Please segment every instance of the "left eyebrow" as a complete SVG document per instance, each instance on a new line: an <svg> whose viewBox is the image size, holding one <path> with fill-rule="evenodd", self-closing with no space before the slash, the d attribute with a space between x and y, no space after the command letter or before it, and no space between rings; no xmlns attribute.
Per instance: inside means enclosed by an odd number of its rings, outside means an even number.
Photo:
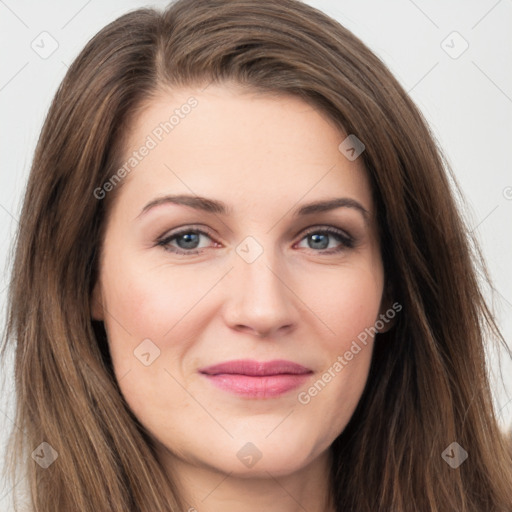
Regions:
<svg viewBox="0 0 512 512"><path fill-rule="evenodd" d="M294 210L293 215L295 217L313 214L328 211L342 207L355 209L361 213L366 223L368 223L370 219L370 212L354 199L350 198L334 198L328 200L311 202L301 206Z"/></svg>

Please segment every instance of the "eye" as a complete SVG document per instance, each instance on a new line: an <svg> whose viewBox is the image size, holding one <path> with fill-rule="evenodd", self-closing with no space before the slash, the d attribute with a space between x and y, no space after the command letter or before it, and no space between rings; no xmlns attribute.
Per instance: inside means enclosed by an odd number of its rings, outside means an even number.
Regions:
<svg viewBox="0 0 512 512"><path fill-rule="evenodd" d="M327 254L337 253L342 251L347 248L352 248L354 245L354 239L343 231L330 227L315 227L308 230L302 240L306 240L309 248L314 250L314 252L319 252ZM339 244L333 247L331 244L332 239Z"/></svg>
<svg viewBox="0 0 512 512"><path fill-rule="evenodd" d="M199 254L205 247L201 247L200 244L201 238L207 238L211 240L210 236L207 231L196 229L189 228L173 233L172 233L157 241L157 245L163 247L164 249L177 254Z"/></svg>

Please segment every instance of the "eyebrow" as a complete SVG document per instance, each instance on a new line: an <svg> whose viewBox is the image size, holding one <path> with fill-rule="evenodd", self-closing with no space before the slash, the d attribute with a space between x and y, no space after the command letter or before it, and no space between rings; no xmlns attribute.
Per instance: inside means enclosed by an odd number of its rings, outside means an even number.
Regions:
<svg viewBox="0 0 512 512"><path fill-rule="evenodd" d="M173 204L186 206L209 213L221 215L230 215L233 211L224 202L199 196L183 195L168 195L156 198L145 205L137 218L143 215L153 208L163 204ZM324 212L343 207L354 209L360 212L364 218L365 222L369 222L370 213L357 200L350 198L342 197L308 203L301 206L293 211L293 217L304 216Z"/></svg>

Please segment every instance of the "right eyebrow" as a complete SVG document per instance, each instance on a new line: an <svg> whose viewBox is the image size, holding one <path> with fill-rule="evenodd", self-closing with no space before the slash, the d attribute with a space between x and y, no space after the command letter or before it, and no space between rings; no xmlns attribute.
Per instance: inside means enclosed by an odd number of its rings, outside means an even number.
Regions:
<svg viewBox="0 0 512 512"><path fill-rule="evenodd" d="M184 195L167 195L165 196L159 197L152 200L144 206L138 217L140 217L154 207L164 204L176 204L190 207L210 213L213 213L223 215L227 215L231 213L231 209L227 207L227 205L221 201L198 196Z"/></svg>

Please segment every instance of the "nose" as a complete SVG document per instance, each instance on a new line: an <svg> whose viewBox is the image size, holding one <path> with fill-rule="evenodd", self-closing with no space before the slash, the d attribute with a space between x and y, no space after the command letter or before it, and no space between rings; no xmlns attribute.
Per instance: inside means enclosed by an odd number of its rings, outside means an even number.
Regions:
<svg viewBox="0 0 512 512"><path fill-rule="evenodd" d="M295 328L300 314L297 308L298 299L293 292L292 284L289 277L275 258L268 257L269 250L265 252L251 264L237 256L233 270L228 274L227 279L229 298L226 302L225 321L232 329L252 334L259 337L272 337L289 332Z"/></svg>

